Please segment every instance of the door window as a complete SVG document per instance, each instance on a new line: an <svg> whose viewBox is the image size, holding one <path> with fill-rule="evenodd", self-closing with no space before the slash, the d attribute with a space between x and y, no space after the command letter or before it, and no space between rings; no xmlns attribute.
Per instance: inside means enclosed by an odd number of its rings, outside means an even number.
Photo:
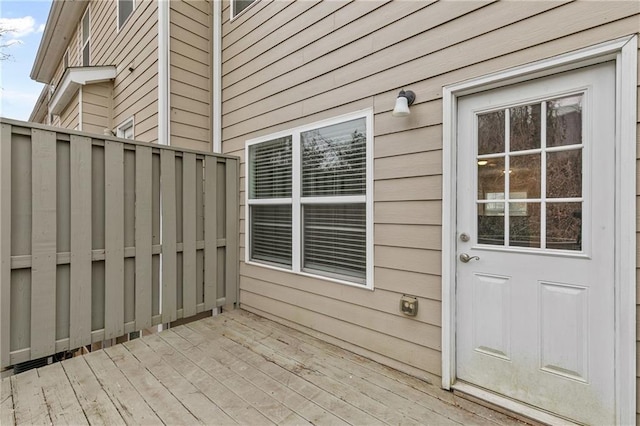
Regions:
<svg viewBox="0 0 640 426"><path fill-rule="evenodd" d="M477 178L477 232L479 244L507 247L523 247L535 249L581 251L583 238L582 215L584 202L583 191L583 163L584 147L582 135L582 110L583 94L575 94L477 114L477 154L476 158Z"/></svg>

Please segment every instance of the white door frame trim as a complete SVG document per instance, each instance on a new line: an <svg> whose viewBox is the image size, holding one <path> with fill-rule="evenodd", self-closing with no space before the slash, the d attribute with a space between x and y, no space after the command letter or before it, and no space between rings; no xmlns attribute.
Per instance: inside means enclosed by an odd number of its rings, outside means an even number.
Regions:
<svg viewBox="0 0 640 426"><path fill-rule="evenodd" d="M443 87L443 189L442 234L442 387L449 390L456 381L455 338L456 312L455 307L456 251L456 236L457 104L458 97L611 60L616 61L616 176L615 283L616 323L615 336L616 389L616 424L634 424L636 419L636 171L637 70L638 40L637 34L609 41L572 52L447 86Z"/></svg>

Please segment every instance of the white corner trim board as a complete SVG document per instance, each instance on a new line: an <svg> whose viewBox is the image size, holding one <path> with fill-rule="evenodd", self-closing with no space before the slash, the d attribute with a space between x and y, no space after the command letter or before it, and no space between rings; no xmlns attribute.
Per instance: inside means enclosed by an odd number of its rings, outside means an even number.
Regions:
<svg viewBox="0 0 640 426"><path fill-rule="evenodd" d="M170 21L169 23L170 7L169 0L160 0L158 3L158 143L164 145L170 145L170 95L169 97L170 83L169 51L170 45Z"/></svg>

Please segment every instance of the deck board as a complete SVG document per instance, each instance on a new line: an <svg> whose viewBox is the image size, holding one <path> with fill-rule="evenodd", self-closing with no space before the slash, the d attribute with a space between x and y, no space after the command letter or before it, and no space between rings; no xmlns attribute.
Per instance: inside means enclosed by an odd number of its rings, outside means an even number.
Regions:
<svg viewBox="0 0 640 426"><path fill-rule="evenodd" d="M4 426L14 425L15 423L13 400L13 398L11 386L11 382L9 378L0 382L0 424Z"/></svg>
<svg viewBox="0 0 640 426"><path fill-rule="evenodd" d="M127 424L161 424L160 419L142 397L130 382L127 376L118 368L104 351L99 350L85 356L85 360L92 370L105 391L112 401Z"/></svg>
<svg viewBox="0 0 640 426"><path fill-rule="evenodd" d="M60 363L56 363L47 368L40 369L38 372L44 396L50 417L53 424L87 425L88 423L81 406L77 399L73 389L67 379L65 372Z"/></svg>
<svg viewBox="0 0 640 426"><path fill-rule="evenodd" d="M461 408L453 395L430 384L241 309L187 324L35 370L1 380L0 424L225 424L277 425L302 424L327 425L393 424L406 425L433 424L516 425L518 421L470 403Z"/></svg>

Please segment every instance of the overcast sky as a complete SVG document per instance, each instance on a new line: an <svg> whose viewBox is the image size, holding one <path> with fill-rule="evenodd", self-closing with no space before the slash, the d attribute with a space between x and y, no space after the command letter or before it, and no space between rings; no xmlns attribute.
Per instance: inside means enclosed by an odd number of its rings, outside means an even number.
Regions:
<svg viewBox="0 0 640 426"><path fill-rule="evenodd" d="M43 85L31 80L29 76L41 38L52 0L33 0L9 1L1 0L0 5L0 27L12 29L11 33L5 34L0 41L1 44L11 44L2 51L11 55L11 58L0 62L0 116L27 121L42 89Z"/></svg>

